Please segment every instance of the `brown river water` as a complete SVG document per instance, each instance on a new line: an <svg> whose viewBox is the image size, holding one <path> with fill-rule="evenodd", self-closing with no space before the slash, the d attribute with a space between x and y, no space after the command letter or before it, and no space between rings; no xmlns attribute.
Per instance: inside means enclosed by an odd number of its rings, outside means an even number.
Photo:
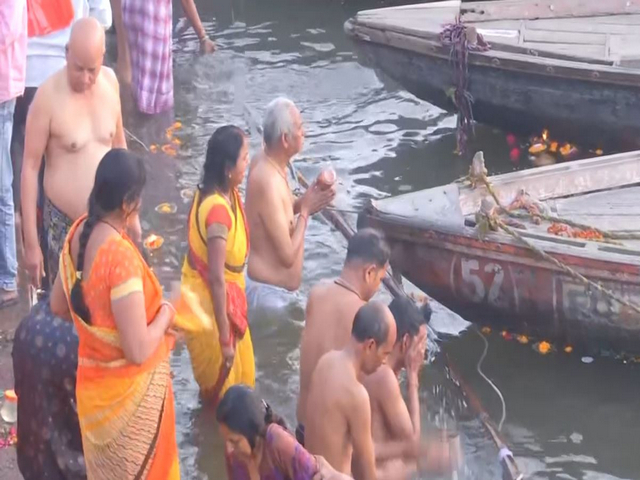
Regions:
<svg viewBox="0 0 640 480"><path fill-rule="evenodd" d="M300 106L307 127L306 147L295 165L308 177L314 177L322 167L332 165L341 179L336 205L342 209L356 211L367 200L444 184L466 174L470 159L455 156L455 117L392 86L383 85L372 71L359 65L352 45L343 32L343 22L359 9L371 8L374 2L362 3L325 0L197 0L200 15L220 50L209 58L196 55L197 43L193 30L178 31L174 42L176 118L184 124L178 134L184 143L175 158L159 158L150 186L154 201L174 201L179 205L176 215L159 215L148 204L144 227L165 237L165 245L153 255L152 263L165 284L177 279L184 249L187 205L178 192L197 184L207 139L216 127L231 122L251 132L252 149L261 147L256 128L265 105L277 95L287 95ZM506 401L506 420L502 430L528 479L640 479L640 457L637 453L637 436L640 426L638 367L602 357L587 365L577 356L564 353L538 354L529 346L503 340L498 333L491 333L483 369L501 391ZM341 267L347 243L321 219L313 219L306 238L304 284L290 308L279 317L252 318L252 332L256 353L258 390L293 426L298 385L299 336L303 325L305 297L311 286L320 279L335 276ZM178 346L172 358L182 476L187 479L225 479L224 461L213 413L201 407L186 348ZM457 425L467 457L460 479L500 479L497 452L477 420L463 407L462 399L448 386L440 360L422 370L421 397L429 410L424 423ZM451 357L497 423L503 411L497 395L475 369L484 347L481 338L461 318L441 307L436 307L432 324L439 333L441 348ZM504 133L480 125L470 150L483 150L492 174L513 170ZM129 127L141 138L153 143L148 124L132 122ZM181 25L182 11L176 6L174 23Z"/></svg>

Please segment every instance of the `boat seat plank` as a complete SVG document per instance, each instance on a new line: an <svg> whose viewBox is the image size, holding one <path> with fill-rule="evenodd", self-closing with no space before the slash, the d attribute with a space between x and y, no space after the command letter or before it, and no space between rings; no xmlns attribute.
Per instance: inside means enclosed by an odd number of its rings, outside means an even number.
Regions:
<svg viewBox="0 0 640 480"><path fill-rule="evenodd" d="M397 23L401 24L407 21L417 21L430 24L431 23L454 22L459 11L458 8L437 8L426 10L422 8L408 9L391 8L391 9L372 10L360 12L356 15L356 20L364 22L373 21L393 23Z"/></svg>
<svg viewBox="0 0 640 480"><path fill-rule="evenodd" d="M582 17L627 14L640 14L640 0L542 0L534 2L527 0L501 0L497 2L478 2L461 4L461 19L466 22L479 22L495 20L534 19L551 18Z"/></svg>
<svg viewBox="0 0 640 480"><path fill-rule="evenodd" d="M524 58L534 57L530 62L540 62L544 57L552 59L575 61L594 64L612 65L612 62L606 59L604 53L586 49L584 56L578 49L560 48L564 51L556 51L552 48L538 48L535 53L531 52L532 48L527 47L518 44L517 32L499 31L487 31L481 28L479 32L486 36L486 40L491 43L490 55L495 55L495 52L503 52L513 55L520 55ZM431 25L430 29L417 19L410 22L396 22L372 20L360 21L356 29L361 31L364 36L370 40L375 37L377 42L399 47L385 32L394 32L430 42L439 46L441 25ZM411 42L412 38L405 38L404 43Z"/></svg>
<svg viewBox="0 0 640 480"><path fill-rule="evenodd" d="M593 21L593 17L586 17L588 18L552 19L528 20L524 21L527 30L539 31L568 32L599 34L626 35L631 35L638 34L638 27L635 25L624 25L612 23L597 23ZM611 19L610 16L605 18Z"/></svg>
<svg viewBox="0 0 640 480"><path fill-rule="evenodd" d="M629 68L637 68L640 64L640 36L615 36L610 39L607 52L607 59L611 60L614 65L623 66Z"/></svg>
<svg viewBox="0 0 640 480"><path fill-rule="evenodd" d="M605 45L581 45L562 43L555 44L534 42L524 42L523 46L540 53L545 51L559 53L569 56L572 56L582 58L589 58L605 60L607 52Z"/></svg>
<svg viewBox="0 0 640 480"><path fill-rule="evenodd" d="M532 30L527 27L523 31L523 38L525 42L557 43L566 44L606 45L607 35L599 33L566 32L560 31L538 30Z"/></svg>
<svg viewBox="0 0 640 480"><path fill-rule="evenodd" d="M599 16L589 17L588 21L593 24L614 25L627 25L631 26L636 25L640 25L640 14L629 14L625 15L617 15Z"/></svg>
<svg viewBox="0 0 640 480"><path fill-rule="evenodd" d="M439 10L459 11L461 0L446 0L429 3L392 6L358 11L358 15L387 15L402 11L412 11L414 14L420 12L433 12Z"/></svg>

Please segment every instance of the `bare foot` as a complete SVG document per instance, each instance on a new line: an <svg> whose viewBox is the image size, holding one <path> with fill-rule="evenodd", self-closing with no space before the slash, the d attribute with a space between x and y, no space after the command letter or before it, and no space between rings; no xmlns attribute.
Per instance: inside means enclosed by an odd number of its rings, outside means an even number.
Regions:
<svg viewBox="0 0 640 480"><path fill-rule="evenodd" d="M14 305L18 302L19 298L17 290L8 290L0 289L0 309Z"/></svg>

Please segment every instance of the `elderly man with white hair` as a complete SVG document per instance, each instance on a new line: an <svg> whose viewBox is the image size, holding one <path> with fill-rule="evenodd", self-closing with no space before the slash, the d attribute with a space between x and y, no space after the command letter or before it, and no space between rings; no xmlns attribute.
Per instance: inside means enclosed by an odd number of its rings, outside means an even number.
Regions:
<svg viewBox="0 0 640 480"><path fill-rule="evenodd" d="M263 122L263 148L252 162L247 181L246 208L250 234L251 250L248 263L247 296L250 309L258 307L278 310L287 306L291 299L289 292L297 290L301 283L304 248L304 239L310 216L325 208L335 197L334 188L317 179L300 198L295 199L288 182L288 168L294 156L302 150L304 142L304 128L300 112L293 102L285 98L277 98L268 105Z"/></svg>

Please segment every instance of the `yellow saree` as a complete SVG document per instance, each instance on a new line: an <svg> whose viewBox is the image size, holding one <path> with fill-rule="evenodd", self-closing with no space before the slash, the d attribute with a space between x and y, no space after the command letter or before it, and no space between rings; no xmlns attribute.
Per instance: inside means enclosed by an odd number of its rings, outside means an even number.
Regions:
<svg viewBox="0 0 640 480"><path fill-rule="evenodd" d="M84 272L82 285L85 302L91 314L91 324L87 323L71 309L70 293L76 279L76 272L71 254L70 245L83 216L72 226L65 242L60 261L60 274L79 339L77 381L77 406L88 478L94 480L129 479L176 480L180 478L175 429L174 401L170 375L169 356L174 340L167 335L149 359L140 366L127 362L120 346L120 339L111 310L111 302L136 291L143 291L148 322L152 320L160 307L162 298L161 286L131 241L127 237L109 239L99 247L89 272Z"/></svg>
<svg viewBox="0 0 640 480"><path fill-rule="evenodd" d="M208 256L206 240L207 229L218 237L226 239L225 277L228 293L231 286L244 296L245 287L244 268L249 248L246 221L239 193L235 189L232 196L234 208L220 194L214 194L201 198L200 191L196 193L189 217L188 245L189 250L183 265L182 274L182 284L198 296L202 307L211 318L215 318L212 298L207 280ZM186 341L190 354L194 376L200 387L202 397L215 404L232 384L243 383L253 387L255 383L255 364L251 336L248 327L241 339L236 338L234 364L228 369L224 365L217 326L214 320L213 329L195 333L186 332Z"/></svg>

